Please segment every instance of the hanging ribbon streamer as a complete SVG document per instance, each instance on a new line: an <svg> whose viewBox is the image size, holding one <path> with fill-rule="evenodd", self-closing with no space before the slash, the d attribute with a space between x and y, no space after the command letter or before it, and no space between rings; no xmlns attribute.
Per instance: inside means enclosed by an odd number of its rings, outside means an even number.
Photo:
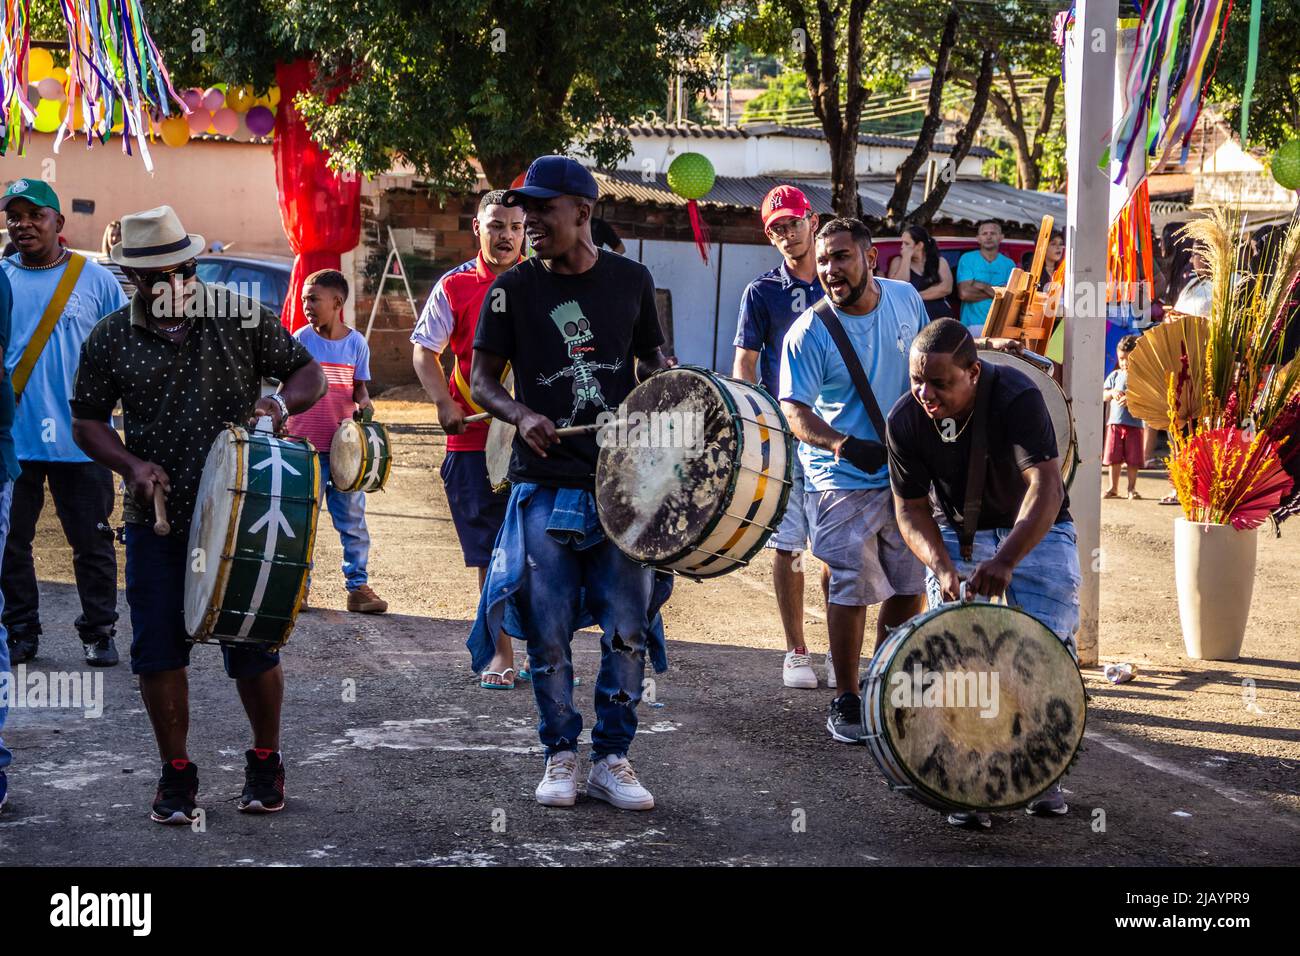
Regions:
<svg viewBox="0 0 1300 956"><path fill-rule="evenodd" d="M123 126L123 151L129 155L134 137L147 170L153 170L146 140L151 131L151 113L162 119L170 114L169 97L185 115L191 112L174 90L159 51L150 37L139 0L61 0L61 8L68 34L69 66L68 109L56 138L55 151L77 125L73 110L80 110L88 147L96 139L106 142L119 118Z"/></svg>
<svg viewBox="0 0 1300 956"><path fill-rule="evenodd" d="M1142 181L1110 227L1108 242L1108 303L1120 305L1141 305L1144 309L1150 305L1151 285L1154 275L1150 202L1147 179Z"/></svg>
<svg viewBox="0 0 1300 956"><path fill-rule="evenodd" d="M708 257L710 238L707 226L700 214L697 201L693 199L687 202L687 209L695 243L705 263L709 262Z"/></svg>
<svg viewBox="0 0 1300 956"><path fill-rule="evenodd" d="M88 147L97 139L105 143L120 122L124 152L130 155L133 138L148 170L153 171L147 144L153 118L163 119L172 112L168 98L186 115L190 111L173 89L161 56L148 31L140 0L59 0L68 38L68 75L65 112L54 143L54 152L77 129L84 128ZM11 149L23 152L27 132L36 120L36 112L27 98L27 64L30 42L30 0L0 0L0 155Z"/></svg>
<svg viewBox="0 0 1300 956"><path fill-rule="evenodd" d="M29 9L31 0L0 0L0 94L0 156L12 149L21 152L24 146L24 134L35 119L35 112L26 96L26 66L30 37Z"/></svg>
<svg viewBox="0 0 1300 956"><path fill-rule="evenodd" d="M1241 106L1241 140L1244 147L1248 142L1248 132L1249 114L1258 63L1261 8L1261 0L1252 0L1249 32L1247 68Z"/></svg>
<svg viewBox="0 0 1300 956"><path fill-rule="evenodd" d="M1132 60L1124 85L1125 109L1098 164L1104 171L1114 162L1119 166L1113 181L1120 184L1127 178L1129 166L1138 161L1143 163L1143 176L1164 163L1176 146L1181 146L1185 158L1207 86L1215 71L1205 72L1217 33L1220 49L1234 0L1151 0L1144 11ZM1189 42L1180 42L1185 32Z"/></svg>

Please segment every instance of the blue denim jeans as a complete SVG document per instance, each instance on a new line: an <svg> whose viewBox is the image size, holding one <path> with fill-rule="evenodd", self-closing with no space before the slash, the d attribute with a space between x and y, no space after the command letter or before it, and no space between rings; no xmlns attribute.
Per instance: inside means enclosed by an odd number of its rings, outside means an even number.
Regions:
<svg viewBox="0 0 1300 956"><path fill-rule="evenodd" d="M0 698L0 730L2 730L7 717L9 694L13 693L13 685L6 629L0 622L0 674L4 684ZM7 480L0 484L0 554L2 554L9 528L9 518L12 499L13 481ZM0 737L0 771L4 770L12 761L12 754L5 747ZM0 591L0 616L2 616L4 604L3 593Z"/></svg>
<svg viewBox="0 0 1300 956"><path fill-rule="evenodd" d="M595 723L592 733L592 759L627 753L637 728L636 706L641 699L654 572L629 559L607 539L579 551L546 532L555 499L555 489L539 488L524 506L523 526L526 567L524 586L514 598L527 645L533 688L539 714L539 736L547 755L577 748L583 720L574 705L571 643L581 609L580 589L585 589L585 605L601 630L601 662L594 693Z"/></svg>
<svg viewBox="0 0 1300 956"><path fill-rule="evenodd" d="M1019 607L1053 631L1077 660L1076 633L1079 627L1079 609L1078 594L1081 578L1074 525L1070 520L1054 524L1044 537L1014 569L1006 598L1008 604ZM977 564L992 557L1012 530L1008 528L977 531L974 542L971 562L961 561L958 534L944 522L940 528L949 554L962 578L969 577ZM926 587L930 607L934 607L943 602L942 591L936 576L927 568Z"/></svg>
<svg viewBox="0 0 1300 956"><path fill-rule="evenodd" d="M344 493L336 490L330 482L329 473L329 454L320 454L319 458L321 473L321 485L325 490L326 505L334 527L340 536L343 549L343 562L341 567L348 591L355 590L368 582L367 568L370 539L365 520L365 492Z"/></svg>

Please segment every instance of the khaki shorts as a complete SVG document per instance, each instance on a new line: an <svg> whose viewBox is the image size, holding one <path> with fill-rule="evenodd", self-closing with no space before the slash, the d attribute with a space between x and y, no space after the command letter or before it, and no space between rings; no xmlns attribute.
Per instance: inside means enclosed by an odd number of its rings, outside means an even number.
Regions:
<svg viewBox="0 0 1300 956"><path fill-rule="evenodd" d="M891 490L886 488L831 490L807 493L813 555L829 567L831 573L829 602L845 606L864 606L877 604L894 595L919 595L925 593L925 568L906 545L896 522Z"/></svg>

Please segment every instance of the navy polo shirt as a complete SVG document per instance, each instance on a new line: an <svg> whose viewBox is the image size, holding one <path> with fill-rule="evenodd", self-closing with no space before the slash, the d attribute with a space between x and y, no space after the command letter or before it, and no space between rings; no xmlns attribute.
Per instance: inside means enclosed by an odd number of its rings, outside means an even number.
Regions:
<svg viewBox="0 0 1300 956"><path fill-rule="evenodd" d="M780 265L758 277L747 286L742 294L736 335L733 343L735 347L760 352L759 372L761 385L774 397L778 392L784 338L796 318L819 301L824 293L818 280L807 283L791 275L784 261Z"/></svg>

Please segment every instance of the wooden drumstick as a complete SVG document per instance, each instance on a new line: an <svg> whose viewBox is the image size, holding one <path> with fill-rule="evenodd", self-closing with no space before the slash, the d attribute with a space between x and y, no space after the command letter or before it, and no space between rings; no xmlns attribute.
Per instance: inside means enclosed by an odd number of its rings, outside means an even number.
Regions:
<svg viewBox="0 0 1300 956"><path fill-rule="evenodd" d="M170 525L167 514L163 487L155 481L153 488L153 500L155 516L154 531L158 536L167 536L170 532Z"/></svg>
<svg viewBox="0 0 1300 956"><path fill-rule="evenodd" d="M598 424L581 425L555 429L558 437L569 437L587 434L598 430L605 426ZM488 420L493 417L490 413L484 412L468 416L463 420L466 424Z"/></svg>

